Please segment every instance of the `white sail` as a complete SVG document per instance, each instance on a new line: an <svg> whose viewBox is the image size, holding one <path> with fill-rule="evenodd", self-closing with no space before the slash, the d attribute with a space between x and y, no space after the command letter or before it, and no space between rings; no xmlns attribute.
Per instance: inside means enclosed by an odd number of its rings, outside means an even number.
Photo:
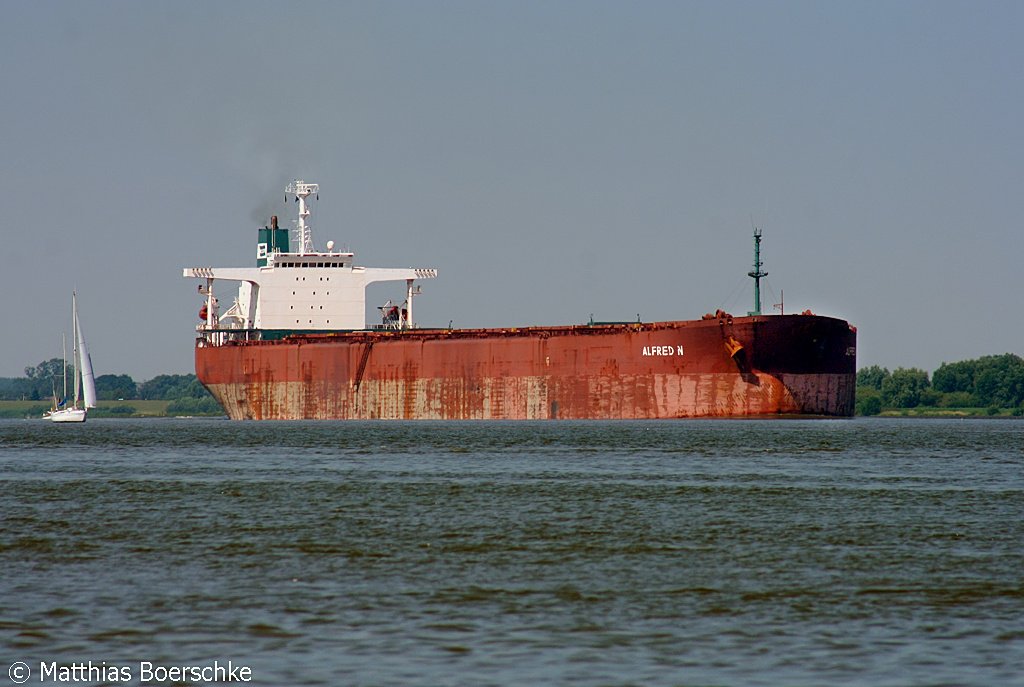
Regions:
<svg viewBox="0 0 1024 687"><path fill-rule="evenodd" d="M96 407L96 396L94 375L92 367L91 360L79 322L76 316L75 324L79 350L79 368L81 373L82 381L84 405L87 409Z"/></svg>

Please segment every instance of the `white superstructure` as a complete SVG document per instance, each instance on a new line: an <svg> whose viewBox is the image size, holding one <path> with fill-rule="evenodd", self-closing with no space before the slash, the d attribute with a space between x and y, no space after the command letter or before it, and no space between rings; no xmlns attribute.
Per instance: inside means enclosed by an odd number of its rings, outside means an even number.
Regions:
<svg viewBox="0 0 1024 687"><path fill-rule="evenodd" d="M204 279L198 290L206 296L205 321L197 330L297 330L304 331L361 330L367 328L365 290L369 283L388 281L406 281L406 302L391 326L398 328L413 328L412 299L419 291L414 285L415 280L437 277L436 269L394 268L369 268L354 265L354 253L335 251L333 241L327 243L327 251L314 251L310 218L309 197L318 193L318 185L296 180L285 191L299 203L297 230L298 252L281 251L273 240L263 241L264 236L281 235L274 217L271 226L260 230L261 238L257 250L257 267L243 268L192 267L184 269L183 277ZM238 282L237 295L230 307L220 313L214 290L216 280Z"/></svg>

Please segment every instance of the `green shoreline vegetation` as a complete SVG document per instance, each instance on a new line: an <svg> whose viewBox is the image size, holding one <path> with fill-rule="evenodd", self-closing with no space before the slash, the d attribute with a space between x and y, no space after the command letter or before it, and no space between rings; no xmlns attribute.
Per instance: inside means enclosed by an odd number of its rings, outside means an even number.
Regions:
<svg viewBox="0 0 1024 687"><path fill-rule="evenodd" d="M193 374L183 375L159 375L148 381L136 383L129 375L109 375L96 376L97 407L89 411L89 418L213 416L224 416L224 411ZM39 418L53 406L53 393L63 390L63 361L57 357L25 369L25 376L17 378L0 378L0 418ZM71 369L68 365L68 378L71 379Z"/></svg>
<svg viewBox="0 0 1024 687"><path fill-rule="evenodd" d="M859 369L856 380L856 416L940 418L1024 418L1024 358L1008 353L941 365L932 375L918 368L898 368L892 371L876 365ZM194 375L162 375L138 384L129 375L101 375L96 378L98 407L90 411L90 417L143 417L224 416L223 410ZM55 358L25 369L25 378L0 378L0 418L38 418L51 408L53 391L63 385L62 360Z"/></svg>
<svg viewBox="0 0 1024 687"><path fill-rule="evenodd" d="M876 365L859 370L857 374L856 403L856 414L862 416L931 417L1024 417L1024 359L1014 354L1007 353L951 363L943 363L930 377L926 371L916 368L898 368L892 371Z"/></svg>

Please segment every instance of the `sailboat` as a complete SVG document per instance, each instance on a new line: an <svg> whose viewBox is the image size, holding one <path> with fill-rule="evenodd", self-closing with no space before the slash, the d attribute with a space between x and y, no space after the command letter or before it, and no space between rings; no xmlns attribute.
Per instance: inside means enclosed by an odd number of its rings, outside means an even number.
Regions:
<svg viewBox="0 0 1024 687"><path fill-rule="evenodd" d="M55 398L54 408L43 416L54 422L85 422L89 408L96 407L96 397L94 376L90 356L81 329L77 307L77 294L73 291L73 373L74 395L70 408L66 405L68 401L66 371L66 357L64 367L64 398L58 403Z"/></svg>

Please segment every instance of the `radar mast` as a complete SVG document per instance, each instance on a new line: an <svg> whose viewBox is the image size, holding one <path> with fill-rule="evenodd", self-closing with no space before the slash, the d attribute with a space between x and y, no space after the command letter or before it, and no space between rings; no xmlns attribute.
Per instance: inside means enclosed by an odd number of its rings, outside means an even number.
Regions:
<svg viewBox="0 0 1024 687"><path fill-rule="evenodd" d="M754 310L747 314L752 316L761 315L760 279L767 276L767 272L762 271L762 263L760 259L760 246L762 233L761 230L755 227L753 231L754 245L754 269L747 274L755 280L754 295Z"/></svg>
<svg viewBox="0 0 1024 687"><path fill-rule="evenodd" d="M288 195L294 195L299 205L299 210L297 224L298 241L301 247L301 254L310 254L314 252L311 227L305 221L312 215L306 200L311 195L318 195L318 183L307 183L301 180L295 180L289 184L285 191Z"/></svg>

